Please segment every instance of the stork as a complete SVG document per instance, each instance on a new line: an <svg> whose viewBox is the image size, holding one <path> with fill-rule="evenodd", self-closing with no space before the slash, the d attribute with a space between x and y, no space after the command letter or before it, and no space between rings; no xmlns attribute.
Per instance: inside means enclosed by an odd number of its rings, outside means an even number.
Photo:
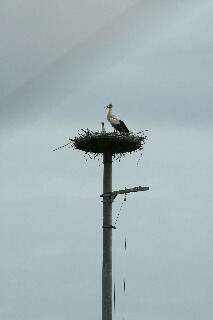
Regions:
<svg viewBox="0 0 213 320"><path fill-rule="evenodd" d="M110 104L105 108L109 109L107 117L107 119L114 128L118 131L122 133L129 133L129 131L124 122L121 120L116 116L112 114L112 106L113 108L112 104Z"/></svg>
<svg viewBox="0 0 213 320"><path fill-rule="evenodd" d="M101 132L102 134L106 133L105 127L104 126L104 122L101 122L102 128Z"/></svg>

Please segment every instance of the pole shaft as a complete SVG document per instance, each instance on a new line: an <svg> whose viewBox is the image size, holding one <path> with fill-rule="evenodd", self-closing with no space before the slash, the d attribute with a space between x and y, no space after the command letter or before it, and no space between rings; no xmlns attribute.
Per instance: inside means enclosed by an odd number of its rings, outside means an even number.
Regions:
<svg viewBox="0 0 213 320"><path fill-rule="evenodd" d="M103 228L103 259L102 280L102 320L112 320L112 228ZM103 184L103 195L112 191L112 153L104 153L103 160L104 165ZM112 225L112 203L109 201L104 201L110 198L103 198L103 226L108 226Z"/></svg>

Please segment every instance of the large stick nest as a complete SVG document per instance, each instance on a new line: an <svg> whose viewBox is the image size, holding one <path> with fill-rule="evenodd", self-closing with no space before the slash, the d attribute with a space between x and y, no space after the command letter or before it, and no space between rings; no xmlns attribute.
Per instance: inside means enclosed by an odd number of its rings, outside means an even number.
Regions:
<svg viewBox="0 0 213 320"><path fill-rule="evenodd" d="M147 137L142 130L136 134L130 133L121 133L115 132L105 133L95 132L88 130L82 130L83 133L73 139L70 139L74 148L83 151L87 153L100 154L107 152L118 155L122 156L126 153L130 153L135 151L142 150Z"/></svg>

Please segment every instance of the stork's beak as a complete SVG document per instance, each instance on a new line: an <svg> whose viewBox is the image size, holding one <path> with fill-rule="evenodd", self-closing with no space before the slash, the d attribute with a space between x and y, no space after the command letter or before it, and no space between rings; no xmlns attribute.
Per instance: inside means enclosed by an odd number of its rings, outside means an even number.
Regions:
<svg viewBox="0 0 213 320"><path fill-rule="evenodd" d="M105 108L106 109L110 107L108 106L107 106L103 108Z"/></svg>

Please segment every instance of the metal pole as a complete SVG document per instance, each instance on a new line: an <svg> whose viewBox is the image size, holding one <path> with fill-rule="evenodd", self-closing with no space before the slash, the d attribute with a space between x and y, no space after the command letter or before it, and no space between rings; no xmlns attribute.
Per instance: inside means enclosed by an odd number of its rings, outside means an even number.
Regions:
<svg viewBox="0 0 213 320"><path fill-rule="evenodd" d="M112 320L112 228L110 227L112 224L112 203L110 197L103 197L103 258L102 281L102 320ZM112 153L104 153L103 160L104 165L103 186L103 194L107 193L112 192Z"/></svg>

